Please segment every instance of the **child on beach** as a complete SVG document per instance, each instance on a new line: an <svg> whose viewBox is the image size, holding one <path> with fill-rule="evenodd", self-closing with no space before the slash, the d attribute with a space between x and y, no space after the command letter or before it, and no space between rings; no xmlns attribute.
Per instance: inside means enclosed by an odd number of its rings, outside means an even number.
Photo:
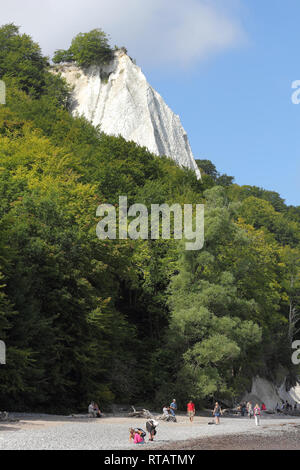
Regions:
<svg viewBox="0 0 300 470"><path fill-rule="evenodd" d="M220 406L218 402L216 402L215 405L213 412L213 416L215 417L215 422L217 425L220 424L220 417L222 413L222 411Z"/></svg>
<svg viewBox="0 0 300 470"><path fill-rule="evenodd" d="M134 439L134 443L137 444L144 444L144 439L141 434L137 431L135 433Z"/></svg>
<svg viewBox="0 0 300 470"><path fill-rule="evenodd" d="M129 437L129 441L132 442L132 439L135 444L144 444L144 439L146 435L145 431L142 431L144 430L138 428L136 429L130 428L129 430L130 434Z"/></svg>
<svg viewBox="0 0 300 470"><path fill-rule="evenodd" d="M130 442L134 441L135 431L133 428L130 428L129 431L129 442L132 443Z"/></svg>

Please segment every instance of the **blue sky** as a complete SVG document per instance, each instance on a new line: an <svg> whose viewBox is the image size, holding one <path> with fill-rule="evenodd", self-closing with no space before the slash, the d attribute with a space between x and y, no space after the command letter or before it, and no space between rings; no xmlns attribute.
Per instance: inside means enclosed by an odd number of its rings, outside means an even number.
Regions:
<svg viewBox="0 0 300 470"><path fill-rule="evenodd" d="M243 11L242 22L248 39L239 47L227 50L199 64L192 69L170 76L161 77L159 70L147 70L147 77L181 117L182 122L188 134L195 157L209 159L217 166L218 170L233 176L238 184L250 184L277 191L289 204L300 205L300 105L294 105L291 100L292 90L291 85L294 80L300 80L299 35L300 4L299 0L250 0Z"/></svg>
<svg viewBox="0 0 300 470"><path fill-rule="evenodd" d="M300 131L300 105L291 104L292 82L300 79L300 61L298 57L300 5L299 0L128 0L84 0L12 0L1 6L1 23L13 22L21 26L21 31L30 34L41 46L44 53L51 56L56 49L68 47L72 38L79 32L85 32L99 26L110 34L112 44L127 45L130 54L142 68L151 84L157 89L172 109L179 115L188 135L195 157L211 160L221 172L234 176L238 184L250 184L277 191L289 204L300 205L299 181L300 177L299 139Z"/></svg>

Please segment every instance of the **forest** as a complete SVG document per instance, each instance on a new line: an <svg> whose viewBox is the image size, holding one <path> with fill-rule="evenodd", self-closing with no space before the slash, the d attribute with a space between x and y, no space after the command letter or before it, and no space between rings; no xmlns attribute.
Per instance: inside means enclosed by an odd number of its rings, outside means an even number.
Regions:
<svg viewBox="0 0 300 470"><path fill-rule="evenodd" d="M0 338L7 346L7 364L0 367L0 409L60 413L83 411L91 399L107 410L112 403L141 404L158 409L175 395L180 407L185 407L188 399L193 399L199 408L217 399L230 404L251 388L252 377L259 375L277 383L287 376L287 385L294 385L299 370L291 361L293 340L300 339L298 319L300 303L300 207L288 206L279 194L254 186L239 186L231 176L219 174L214 164L207 160L197 160L203 178L199 181L191 170L180 168L170 158L153 155L148 150L122 138L105 135L82 117L72 117L69 108L71 90L61 77L52 73L50 59L43 56L40 46L13 24L0 27L0 79L6 83L6 105L0 105ZM127 196L128 204L143 203L150 209L151 204L205 204L205 243L201 250L187 251L182 240L99 240L96 235L98 204L118 205L119 196ZM111 53L107 37L101 30L94 30L91 35L77 35L68 51L55 51L54 62L72 60L83 66L108 60Z"/></svg>

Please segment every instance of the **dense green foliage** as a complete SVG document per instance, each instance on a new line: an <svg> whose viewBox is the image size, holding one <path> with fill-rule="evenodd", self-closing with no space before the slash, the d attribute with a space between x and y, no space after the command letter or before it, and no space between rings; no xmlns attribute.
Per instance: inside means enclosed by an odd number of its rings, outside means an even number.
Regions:
<svg viewBox="0 0 300 470"><path fill-rule="evenodd" d="M196 162L198 166L201 171L202 177L205 180L210 182L210 184L214 184L224 186L229 186L233 183L234 179L234 177L223 174L221 175L217 170L215 166L211 161L207 160L196 160Z"/></svg>
<svg viewBox="0 0 300 470"><path fill-rule="evenodd" d="M249 386L252 377L258 373L275 381L281 369L293 382L296 371L291 362L291 342L297 335L297 313L300 301L300 207L287 207L278 194L255 187L232 184L233 178L219 174L211 161L198 161L204 177L198 182L193 172L179 168L171 159L158 157L122 137L107 137L82 118L74 118L67 112L69 89L59 76L53 76L38 47L27 35L20 36L15 25L0 27L0 76L7 84L7 105L0 107L0 337L7 345L7 365L1 367L0 398L2 408L25 409L62 412L84 410L89 400L94 399L104 406L114 401L156 404L160 406L175 394L183 405L192 396L198 403L217 397L224 400L239 397ZM101 240L96 237L96 210L99 203L118 204L119 195L127 195L129 204L140 202L149 206L155 203L205 203L205 245L202 251L185 251L183 243L172 240Z"/></svg>
<svg viewBox="0 0 300 470"><path fill-rule="evenodd" d="M68 50L57 50L54 55L53 62L57 64L64 62L75 62L82 67L87 67L94 64L104 64L110 61L112 57L112 50L109 45L109 41L107 35L100 29L95 29L87 33L79 33L72 41L71 45Z"/></svg>

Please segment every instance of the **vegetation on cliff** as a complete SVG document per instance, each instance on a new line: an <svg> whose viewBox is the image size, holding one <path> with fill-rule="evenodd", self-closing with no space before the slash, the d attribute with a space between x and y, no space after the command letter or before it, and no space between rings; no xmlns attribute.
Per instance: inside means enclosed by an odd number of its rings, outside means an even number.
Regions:
<svg viewBox="0 0 300 470"><path fill-rule="evenodd" d="M68 50L57 50L54 55L53 62L57 64L64 62L76 62L77 65L81 67L87 67L95 64L100 65L109 62L113 56L113 51L109 45L109 37L100 29L95 29L87 33L79 33L73 40Z"/></svg>

